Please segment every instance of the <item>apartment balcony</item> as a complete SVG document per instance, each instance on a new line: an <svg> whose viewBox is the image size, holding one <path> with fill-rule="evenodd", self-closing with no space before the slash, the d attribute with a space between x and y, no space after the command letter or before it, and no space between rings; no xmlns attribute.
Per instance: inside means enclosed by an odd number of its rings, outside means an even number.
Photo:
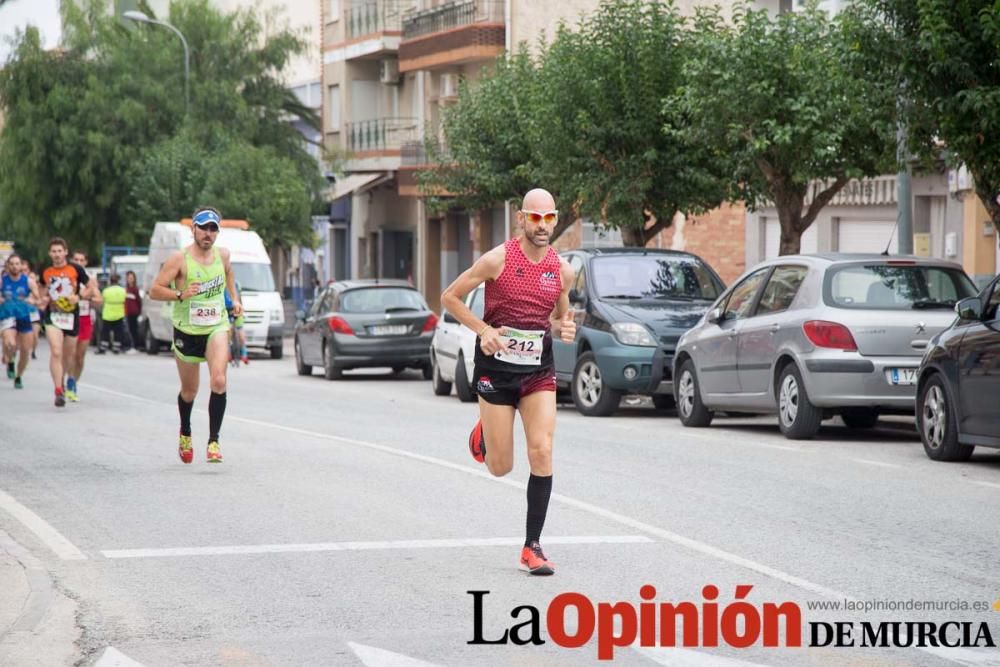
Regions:
<svg viewBox="0 0 1000 667"><path fill-rule="evenodd" d="M344 10L343 16L345 41L325 49L324 64L342 61L383 58L396 55L402 37L402 23L404 14L412 10L413 4L412 0L367 0L361 3L350 5Z"/></svg>
<svg viewBox="0 0 1000 667"><path fill-rule="evenodd" d="M433 168L433 163L422 141L407 141L401 148L401 158L397 178L398 195L403 196L410 196L421 197L425 194L421 189L419 179L420 172ZM447 148L439 146L439 157L443 160L448 160ZM446 196L447 192L437 193Z"/></svg>
<svg viewBox="0 0 1000 667"><path fill-rule="evenodd" d="M344 13L346 34L349 41L381 33L392 33L402 35L402 18L404 10L409 7L409 3L403 3L396 0L369 0L362 4L358 4L348 7Z"/></svg>
<svg viewBox="0 0 1000 667"><path fill-rule="evenodd" d="M393 171L399 169L401 163L402 147L409 142L415 141L419 135L418 121L414 118L387 117L349 123L345 125L344 137L345 147L348 152L347 162L345 166L345 171L374 171L378 170Z"/></svg>
<svg viewBox="0 0 1000 667"><path fill-rule="evenodd" d="M456 0L434 8L406 13L403 20L401 41L399 47L399 68L401 72L436 69L455 65L492 60L503 53L505 48L504 0Z"/></svg>

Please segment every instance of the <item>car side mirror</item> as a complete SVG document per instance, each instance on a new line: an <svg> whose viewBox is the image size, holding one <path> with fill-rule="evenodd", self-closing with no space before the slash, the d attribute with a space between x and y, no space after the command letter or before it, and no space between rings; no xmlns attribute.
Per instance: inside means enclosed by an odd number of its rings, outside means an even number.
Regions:
<svg viewBox="0 0 1000 667"><path fill-rule="evenodd" d="M706 319L709 323L713 324L717 324L724 320L724 314L721 308L718 307L711 310L708 314Z"/></svg>
<svg viewBox="0 0 1000 667"><path fill-rule="evenodd" d="M576 288L571 288L568 297L571 304L584 304L586 301L586 297Z"/></svg>
<svg viewBox="0 0 1000 667"><path fill-rule="evenodd" d="M447 323L454 324L458 324L458 320L454 315L447 311L443 311L443 320Z"/></svg>
<svg viewBox="0 0 1000 667"><path fill-rule="evenodd" d="M962 320L977 321L981 320L983 316L983 305L981 301L978 297L971 297L960 300L955 307L955 311Z"/></svg>

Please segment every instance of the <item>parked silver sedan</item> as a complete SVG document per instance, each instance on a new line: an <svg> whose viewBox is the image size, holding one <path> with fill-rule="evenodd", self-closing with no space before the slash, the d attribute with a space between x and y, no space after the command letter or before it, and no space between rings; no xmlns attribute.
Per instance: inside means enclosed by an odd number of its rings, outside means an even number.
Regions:
<svg viewBox="0 0 1000 667"><path fill-rule="evenodd" d="M681 336L674 359L675 396L680 420L687 426L708 426L715 411L777 413L780 430L790 439L810 438L816 434L822 420L839 414L850 428L872 428L882 412L913 413L918 366L929 339L952 324L955 302L977 294L974 285L958 264L925 258L872 255L828 254L785 256L759 264L734 283L692 329Z"/></svg>

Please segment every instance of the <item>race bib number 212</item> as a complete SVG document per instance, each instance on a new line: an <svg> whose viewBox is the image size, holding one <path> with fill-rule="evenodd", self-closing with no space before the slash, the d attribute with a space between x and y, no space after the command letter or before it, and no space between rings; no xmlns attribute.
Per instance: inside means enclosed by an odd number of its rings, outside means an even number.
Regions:
<svg viewBox="0 0 1000 667"><path fill-rule="evenodd" d="M505 335L500 336L503 343L503 349L494 355L496 359L510 364L540 366L545 330L522 330L507 328Z"/></svg>

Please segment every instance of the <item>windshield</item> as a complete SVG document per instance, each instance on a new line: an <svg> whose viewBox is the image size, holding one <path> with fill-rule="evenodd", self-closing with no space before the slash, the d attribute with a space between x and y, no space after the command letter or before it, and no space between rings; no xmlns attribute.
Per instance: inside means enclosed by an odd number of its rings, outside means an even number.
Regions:
<svg viewBox="0 0 1000 667"><path fill-rule="evenodd" d="M270 265L263 263L253 263L233 262L232 266L236 280L242 292L275 292L275 287Z"/></svg>
<svg viewBox="0 0 1000 667"><path fill-rule="evenodd" d="M825 288L825 300L828 305L842 308L900 310L932 308L950 309L958 300L975 295L976 291L971 281L964 272L956 268L920 265L894 265L879 263L862 265L851 265L833 269L827 273Z"/></svg>
<svg viewBox="0 0 1000 667"><path fill-rule="evenodd" d="M649 298L703 300L714 300L719 295L719 286L706 266L696 258L683 256L643 255L621 255L593 258L591 265L594 288L598 297L609 298Z"/></svg>
<svg viewBox="0 0 1000 667"><path fill-rule="evenodd" d="M339 311L346 313L378 313L393 310L426 310L427 306L421 294L416 290L405 288L379 287L373 287L349 290L342 295Z"/></svg>

